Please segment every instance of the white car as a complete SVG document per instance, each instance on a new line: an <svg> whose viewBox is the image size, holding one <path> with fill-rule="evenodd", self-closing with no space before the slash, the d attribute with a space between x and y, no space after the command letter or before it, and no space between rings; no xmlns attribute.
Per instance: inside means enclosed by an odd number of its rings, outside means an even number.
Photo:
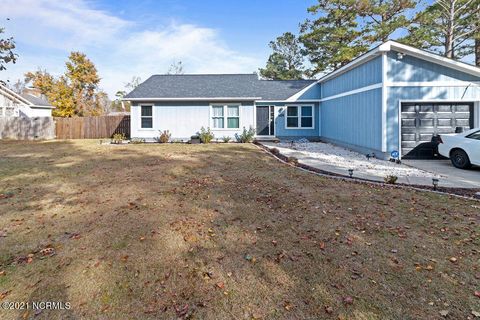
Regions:
<svg viewBox="0 0 480 320"><path fill-rule="evenodd" d="M474 165L480 166L480 128L476 128L459 134L453 134L441 135L438 148L440 154L450 159L452 163L456 168L467 169Z"/></svg>

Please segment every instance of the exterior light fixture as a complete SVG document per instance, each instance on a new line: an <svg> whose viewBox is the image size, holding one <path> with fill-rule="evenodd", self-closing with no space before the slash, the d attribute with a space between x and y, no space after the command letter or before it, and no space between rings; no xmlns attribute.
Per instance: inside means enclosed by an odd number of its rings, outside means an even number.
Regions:
<svg viewBox="0 0 480 320"><path fill-rule="evenodd" d="M353 176L354 169L348 169L348 172L351 179Z"/></svg>
<svg viewBox="0 0 480 320"><path fill-rule="evenodd" d="M439 181L440 180L436 178L432 178L432 182L433 188L436 192L438 185Z"/></svg>
<svg viewBox="0 0 480 320"><path fill-rule="evenodd" d="M398 51L397 56L398 60L402 60L404 56L404 54L399 52Z"/></svg>

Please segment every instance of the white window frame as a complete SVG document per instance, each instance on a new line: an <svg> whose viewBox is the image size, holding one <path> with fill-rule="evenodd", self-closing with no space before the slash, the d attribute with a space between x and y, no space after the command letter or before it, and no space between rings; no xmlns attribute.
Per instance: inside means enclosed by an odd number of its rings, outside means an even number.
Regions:
<svg viewBox="0 0 480 320"><path fill-rule="evenodd" d="M140 115L140 119L139 130L149 131L154 130L154 109L155 109L153 104L141 104L139 105L140 109L139 111ZM143 128L142 125L142 119L144 118L151 118L152 120L152 127L150 128ZM142 116L142 107L151 107L152 109L152 115L150 116Z"/></svg>
<svg viewBox="0 0 480 320"><path fill-rule="evenodd" d="M210 104L210 128L213 130L238 130L242 127L241 120L241 104L239 103L212 103L214 104ZM238 107L238 117L239 127L237 128L228 128L228 107L230 106L234 106ZM217 128L213 127L213 107L223 107L223 121L224 127L222 128Z"/></svg>
<svg viewBox="0 0 480 320"><path fill-rule="evenodd" d="M284 113L285 123L285 129L289 130L291 129L295 130L302 129L315 129L315 106L311 104L296 104L294 105L287 105L286 104ZM311 107L312 109L312 126L310 127L302 127L301 125L302 113L302 107ZM293 116L288 117L288 107L297 107L298 113L297 111L298 126L296 127L288 127L287 124L287 118L296 118Z"/></svg>

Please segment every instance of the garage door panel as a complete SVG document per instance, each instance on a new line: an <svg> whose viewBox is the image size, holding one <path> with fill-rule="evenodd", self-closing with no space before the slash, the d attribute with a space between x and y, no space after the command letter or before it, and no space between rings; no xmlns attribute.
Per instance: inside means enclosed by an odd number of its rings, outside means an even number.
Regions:
<svg viewBox="0 0 480 320"><path fill-rule="evenodd" d="M415 105L403 104L402 105L401 109L402 113L405 112L405 113L410 112L414 114L416 113L416 109Z"/></svg>
<svg viewBox="0 0 480 320"><path fill-rule="evenodd" d="M416 120L414 119L402 119L402 126L407 127L415 127L416 125Z"/></svg>
<svg viewBox="0 0 480 320"><path fill-rule="evenodd" d="M410 103L401 105L401 137L402 157L407 158L432 158L434 153L434 147L431 141L433 135L438 134L447 134L454 133L457 127L463 127L466 129L473 127L473 104L465 103Z"/></svg>
<svg viewBox="0 0 480 320"><path fill-rule="evenodd" d="M433 128L434 126L435 119L431 118L433 119L420 119L420 121L419 125L422 127L429 127Z"/></svg>
<svg viewBox="0 0 480 320"><path fill-rule="evenodd" d="M450 118L451 119L438 119L437 122L437 126L440 127L451 127L455 125L454 123L454 119Z"/></svg>
<svg viewBox="0 0 480 320"><path fill-rule="evenodd" d="M456 105L454 109L455 109L455 112L460 112L469 113L470 111L470 106L468 105Z"/></svg>
<svg viewBox="0 0 480 320"><path fill-rule="evenodd" d="M468 127L470 124L470 120L468 119L455 119L455 126L463 126Z"/></svg>
<svg viewBox="0 0 480 320"><path fill-rule="evenodd" d="M452 111L452 105L436 105L436 111L439 112L451 113Z"/></svg>
<svg viewBox="0 0 480 320"><path fill-rule="evenodd" d="M419 106L420 108L419 112L422 113L427 113L434 112L434 105L421 105Z"/></svg>

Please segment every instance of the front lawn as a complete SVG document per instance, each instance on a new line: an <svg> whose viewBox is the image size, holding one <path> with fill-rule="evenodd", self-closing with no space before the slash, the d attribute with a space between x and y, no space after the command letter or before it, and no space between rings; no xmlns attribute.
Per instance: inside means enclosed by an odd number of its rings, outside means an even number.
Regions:
<svg viewBox="0 0 480 320"><path fill-rule="evenodd" d="M180 144L152 145L102 146L96 141L56 141L52 142L0 142L0 301L54 301L72 304L63 310L0 310L0 319L187 319L439 319L465 319L480 311L480 266L480 203L438 195L337 181L316 176L278 162L252 145L184 145Z"/></svg>

